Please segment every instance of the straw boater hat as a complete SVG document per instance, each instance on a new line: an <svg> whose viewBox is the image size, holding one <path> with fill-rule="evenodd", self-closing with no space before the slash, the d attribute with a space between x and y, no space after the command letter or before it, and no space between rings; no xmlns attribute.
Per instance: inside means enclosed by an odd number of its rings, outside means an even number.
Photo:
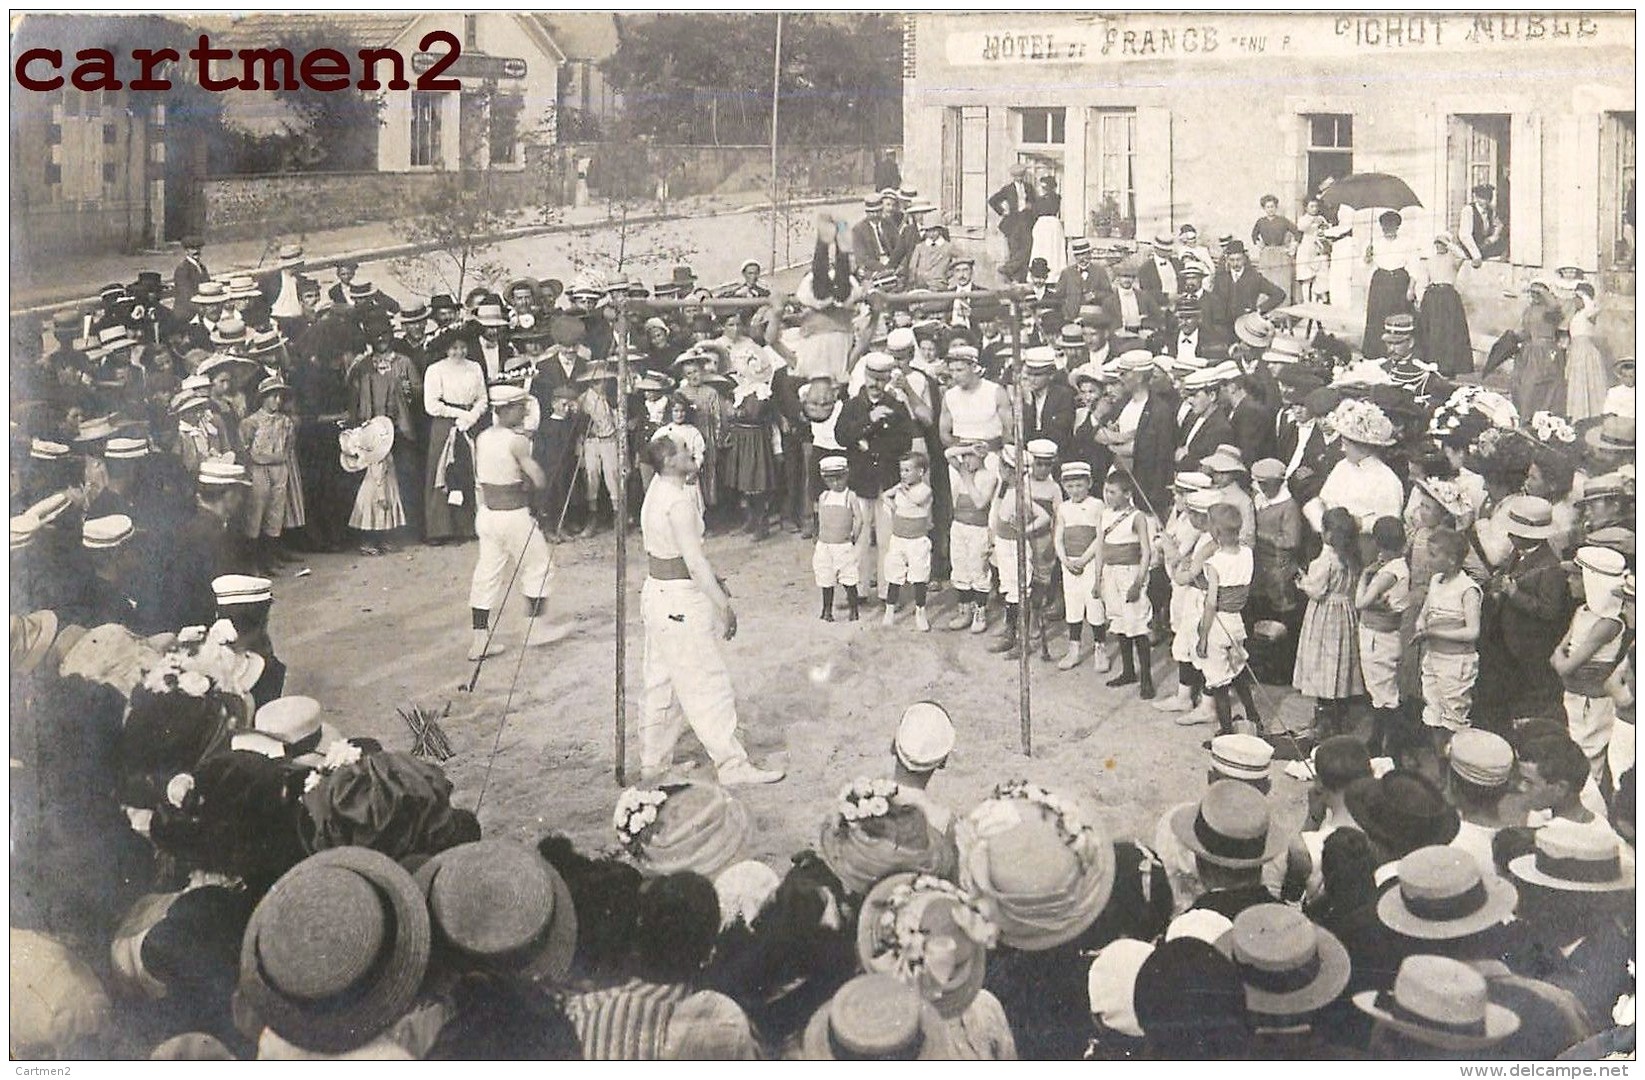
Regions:
<svg viewBox="0 0 1645 1080"><path fill-rule="evenodd" d="M1015 781L997 786L992 797L975 808L959 825L961 846L960 885L993 904L1003 944L1026 951L1047 950L1081 935L1102 912L1114 888L1115 860L1113 844L1092 826L1084 823L1073 804L1036 785Z"/></svg>
<svg viewBox="0 0 1645 1080"><path fill-rule="evenodd" d="M1276 332L1273 323L1265 316L1256 312L1249 312L1236 318L1234 325L1234 332L1239 341L1252 348L1267 348L1273 340Z"/></svg>
<svg viewBox="0 0 1645 1080"><path fill-rule="evenodd" d="M1234 918L1231 930L1215 945L1235 963L1245 988L1247 1010L1263 1018L1297 1018L1317 1011L1335 1001L1348 985L1351 965L1348 952L1336 936L1311 922L1300 910L1272 902L1247 908Z"/></svg>
<svg viewBox="0 0 1645 1080"><path fill-rule="evenodd" d="M1540 540L1550 538L1557 530L1553 520L1553 506L1546 500L1536 496L1520 495L1508 501L1504 515L1504 530L1511 536Z"/></svg>
<svg viewBox="0 0 1645 1080"><path fill-rule="evenodd" d="M291 388L280 375L275 375L264 379L257 385L256 396L259 401L271 393L289 393Z"/></svg>
<svg viewBox="0 0 1645 1080"><path fill-rule="evenodd" d="M953 750L955 743L955 731L950 716L941 705L930 701L921 701L909 706L901 716L894 740L894 751L900 763L911 772L930 772L942 767Z"/></svg>
<svg viewBox="0 0 1645 1080"><path fill-rule="evenodd" d="M341 738L341 733L321 719L321 705L315 698L303 696L288 696L271 700L256 710L251 734L261 737L257 744L235 745L235 749L249 749L307 764L321 761L326 748ZM277 748L279 753L268 753Z"/></svg>
<svg viewBox="0 0 1645 1080"><path fill-rule="evenodd" d="M1599 424L1589 428L1583 435L1584 441L1589 449L1603 452L1632 454L1636 448L1636 417L1616 414L1606 414Z"/></svg>
<svg viewBox="0 0 1645 1080"><path fill-rule="evenodd" d="M508 318L500 304L482 304L475 309L474 320L480 327L496 328L503 328L508 326Z"/></svg>
<svg viewBox="0 0 1645 1080"><path fill-rule="evenodd" d="M1587 502L1605 499L1617 499L1629 497L1633 490L1633 483L1628 477L1618 472L1611 472L1589 478L1583 488L1582 494L1573 501L1579 505Z"/></svg>
<svg viewBox="0 0 1645 1080"><path fill-rule="evenodd" d="M689 871L711 878L738 860L750 832L750 822L746 807L714 783L687 781L659 788L665 799L656 809L655 821L640 835L636 860L642 870L657 875Z"/></svg>
<svg viewBox="0 0 1645 1080"><path fill-rule="evenodd" d="M137 347L143 343L132 332L130 328L122 324L117 326L105 327L97 332L97 345L87 352L88 358L95 359L105 358L123 350Z"/></svg>
<svg viewBox="0 0 1645 1080"><path fill-rule="evenodd" d="M1563 892L1598 893L1635 889L1635 858L1631 849L1616 838L1557 821L1536 830L1534 851L1513 859L1508 864L1509 872L1523 883Z"/></svg>
<svg viewBox="0 0 1645 1080"><path fill-rule="evenodd" d="M1402 858L1397 865L1398 885L1384 893L1377 903L1378 919L1388 928L1405 937L1428 941L1451 940L1471 936L1508 921L1518 902L1516 887L1493 873L1484 875L1477 858L1460 848L1442 845L1422 848Z"/></svg>
<svg viewBox="0 0 1645 1080"><path fill-rule="evenodd" d="M914 871L952 878L958 857L951 837L933 827L922 807L902 797L901 788L892 781L858 779L842 791L839 803L823 823L818 842L818 854L852 895L865 895L875 882L893 872Z"/></svg>
<svg viewBox="0 0 1645 1080"><path fill-rule="evenodd" d="M432 938L425 898L409 874L385 854L359 847L338 847L309 856L279 879L255 908L243 937L239 991L252 1014L281 1038L313 1052L340 1053L367 1044L407 1012L415 1000L427 967Z"/></svg>
<svg viewBox="0 0 1645 1080"><path fill-rule="evenodd" d="M304 264L304 250L302 246L297 244L284 245L279 249L276 266L281 269L287 269L299 267Z"/></svg>
<svg viewBox="0 0 1645 1080"><path fill-rule="evenodd" d="M858 957L864 972L888 974L915 988L943 1017L951 1019L964 1013L984 984L987 951L998 937L987 907L953 883L928 875L898 873L884 878L870 890L860 910L856 943Z"/></svg>
<svg viewBox="0 0 1645 1080"><path fill-rule="evenodd" d="M1286 842L1283 832L1271 818L1267 803L1262 794L1247 784L1231 780L1223 780L1211 785L1198 803L1181 806L1171 817L1171 827L1178 840L1198 857L1218 866L1237 869L1259 867L1275 858L1285 850Z"/></svg>
<svg viewBox="0 0 1645 1080"><path fill-rule="evenodd" d="M261 295L260 291L255 280L249 275L233 275L226 280L227 292L230 299L254 299Z"/></svg>
<svg viewBox="0 0 1645 1080"><path fill-rule="evenodd" d="M145 438L110 438L105 446L103 455L106 460L136 460L148 457L148 443Z"/></svg>
<svg viewBox="0 0 1645 1080"><path fill-rule="evenodd" d="M125 515L116 514L87 520L82 524L82 546L89 551L110 551L120 547L136 533L132 519Z"/></svg>
<svg viewBox="0 0 1645 1080"><path fill-rule="evenodd" d="M245 467L231 460L209 459L200 464L196 477L197 483L204 486L250 486L249 474Z"/></svg>
<svg viewBox="0 0 1645 1080"><path fill-rule="evenodd" d="M570 890L557 870L532 849L511 840L485 840L455 846L433 856L416 871L415 880L427 898L435 939L458 956L460 965L507 973L530 982L560 982L569 972L576 946L577 921Z"/></svg>
<svg viewBox="0 0 1645 1080"><path fill-rule="evenodd" d="M394 423L386 417L378 416L357 427L343 430L339 436L341 467L348 472L360 472L387 459L395 441Z"/></svg>
<svg viewBox="0 0 1645 1080"><path fill-rule="evenodd" d="M1378 1022L1421 1043L1448 1050L1480 1050L1498 1044L1519 1029L1520 1017L1509 1008L1489 1002L1486 979L1466 963L1440 956L1418 955L1402 960L1391 991L1366 990L1352 996L1355 1006Z"/></svg>
<svg viewBox="0 0 1645 1080"><path fill-rule="evenodd" d="M191 300L192 305L206 305L223 304L230 299L227 288L220 281L204 281L198 287Z"/></svg>
<svg viewBox="0 0 1645 1080"><path fill-rule="evenodd" d="M913 989L888 974L864 974L845 983L808 1023L801 1042L804 1059L820 1061L873 1060L947 1060L952 1054L946 1027L939 1013Z"/></svg>

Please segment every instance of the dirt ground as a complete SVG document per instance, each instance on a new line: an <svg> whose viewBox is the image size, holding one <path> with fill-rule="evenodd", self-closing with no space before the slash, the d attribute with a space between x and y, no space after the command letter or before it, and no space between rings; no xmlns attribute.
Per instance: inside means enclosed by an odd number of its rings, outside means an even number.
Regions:
<svg viewBox="0 0 1645 1080"><path fill-rule="evenodd" d="M1113 838L1150 838L1164 809L1197 796L1204 786L1208 727L1182 728L1138 699L1134 687L1111 690L1089 664L1069 673L1032 659L1033 757L1020 753L1015 663L983 650L985 638L941 629L952 611L946 591L933 595L933 632L917 633L909 617L889 630L879 625L880 608L866 606L861 621L821 623L810 569L811 543L781 532L758 544L743 536L710 537L708 554L733 591L741 631L728 646L744 736L754 760L786 767L788 779L773 786L737 789L756 822L750 855L781 869L790 854L812 843L839 789L857 776L888 775L890 742L902 708L927 697L945 704L958 728L957 752L932 786L933 795L964 812L1001 780L1021 776L1073 794ZM613 778L615 537L609 533L556 546L549 609L522 654L525 608L516 591L503 610L497 640L507 651L486 663L474 694L458 690L469 677L466 593L476 546L406 547L387 557L313 556L310 575L278 579L272 629L278 654L290 667L286 693L312 695L325 704L326 718L348 734L375 736L390 748L409 749L412 737L395 710L411 703L452 711L442 725L456 753L446 764L459 806L476 807L486 834L530 841L551 830L565 833L588 851L612 845L610 814L620 789ZM638 598L644 557L635 532L629 542L627 686L630 776L636 772L642 638ZM1274 811L1292 825L1303 817L1303 787L1275 767ZM1266 704L1296 721L1309 709L1293 692L1265 686ZM1169 691L1175 674L1166 649L1155 649L1155 674ZM679 747L679 757L706 760L689 733ZM518 685L506 720L501 710L517 671Z"/></svg>

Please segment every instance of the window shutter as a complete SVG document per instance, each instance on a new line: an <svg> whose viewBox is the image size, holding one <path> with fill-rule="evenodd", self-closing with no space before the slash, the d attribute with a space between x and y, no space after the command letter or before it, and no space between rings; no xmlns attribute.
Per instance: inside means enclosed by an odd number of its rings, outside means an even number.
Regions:
<svg viewBox="0 0 1645 1080"><path fill-rule="evenodd" d="M1540 266L1544 263L1542 129L1542 117L1538 114L1514 114L1511 123L1509 170L1511 178L1509 238L1510 258L1515 265Z"/></svg>
<svg viewBox="0 0 1645 1080"><path fill-rule="evenodd" d="M1135 143L1133 149L1134 187L1137 203L1137 236L1152 237L1156 231L1167 229L1175 231L1172 202L1172 131L1170 110L1162 107L1139 107L1136 111Z"/></svg>

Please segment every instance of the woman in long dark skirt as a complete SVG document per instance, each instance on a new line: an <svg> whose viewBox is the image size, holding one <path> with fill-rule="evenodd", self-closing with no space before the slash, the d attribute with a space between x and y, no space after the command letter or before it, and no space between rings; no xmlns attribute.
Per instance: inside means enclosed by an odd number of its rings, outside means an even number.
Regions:
<svg viewBox="0 0 1645 1080"><path fill-rule="evenodd" d="M1450 377L1474 371L1473 352L1466 314L1456 283L1458 271L1469 256L1448 233L1442 233L1434 239L1434 251L1428 261L1429 283L1422 295L1416 326L1417 356L1437 366L1441 374Z"/></svg>
<svg viewBox="0 0 1645 1080"><path fill-rule="evenodd" d="M1396 211L1387 211L1378 217L1379 233L1366 248L1365 261L1375 266L1367 292L1367 310L1362 352L1367 359L1378 359L1388 354L1382 338L1385 321L1391 315L1405 313L1416 314L1411 298L1412 281L1409 268L1413 254L1405 240L1398 235L1403 218Z"/></svg>

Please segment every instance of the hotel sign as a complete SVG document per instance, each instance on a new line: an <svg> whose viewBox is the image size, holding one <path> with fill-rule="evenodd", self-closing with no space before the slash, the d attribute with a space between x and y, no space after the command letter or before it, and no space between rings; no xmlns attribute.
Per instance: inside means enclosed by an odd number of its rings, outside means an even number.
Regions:
<svg viewBox="0 0 1645 1080"><path fill-rule="evenodd" d="M1015 26L1009 16L998 17L998 28L954 30L946 38L946 57L952 66L1021 66L1084 65L1135 60L1164 60L1272 55L1306 58L1509 48L1624 45L1633 42L1633 24L1630 16L1570 13L1480 13L1442 14L1242 15L1071 16L1065 22Z"/></svg>

